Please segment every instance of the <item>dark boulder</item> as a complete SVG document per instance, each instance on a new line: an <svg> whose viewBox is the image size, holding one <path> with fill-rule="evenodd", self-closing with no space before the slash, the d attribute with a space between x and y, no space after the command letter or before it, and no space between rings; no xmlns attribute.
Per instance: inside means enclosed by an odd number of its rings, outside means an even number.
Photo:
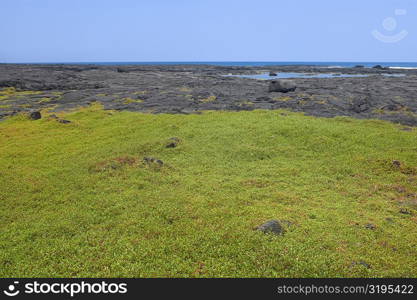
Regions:
<svg viewBox="0 0 417 300"><path fill-rule="evenodd" d="M364 68L364 65L355 65L354 68Z"/></svg>
<svg viewBox="0 0 417 300"><path fill-rule="evenodd" d="M270 82L269 87L269 92L279 92L286 93L291 91L295 91L296 87L296 85L293 81L289 80L274 80Z"/></svg>
<svg viewBox="0 0 417 300"><path fill-rule="evenodd" d="M270 71L269 74L269 76L277 76L277 73L276 73L272 71Z"/></svg>
<svg viewBox="0 0 417 300"><path fill-rule="evenodd" d="M284 233L284 229L278 220L270 220L265 223L257 227L257 230L262 232L265 233L272 233L278 235L280 235Z"/></svg>
<svg viewBox="0 0 417 300"><path fill-rule="evenodd" d="M384 67L380 65L376 65L371 68L378 69L384 69Z"/></svg>
<svg viewBox="0 0 417 300"><path fill-rule="evenodd" d="M32 111L34 112L30 112L29 117L29 119L33 120L37 120L42 118L41 113L38 111Z"/></svg>

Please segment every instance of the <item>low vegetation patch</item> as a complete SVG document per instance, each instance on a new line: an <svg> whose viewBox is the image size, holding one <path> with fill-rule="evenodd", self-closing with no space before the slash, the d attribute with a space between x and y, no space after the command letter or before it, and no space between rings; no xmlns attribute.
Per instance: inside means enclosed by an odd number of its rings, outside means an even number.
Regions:
<svg viewBox="0 0 417 300"><path fill-rule="evenodd" d="M141 103L144 101L141 99L133 99L129 97L125 97L127 98L123 98L122 100L124 104L137 103Z"/></svg>
<svg viewBox="0 0 417 300"><path fill-rule="evenodd" d="M398 125L381 121L344 118L314 118L295 113L280 111L206 112L199 115L150 114L106 111L95 107L59 114L59 118L70 120L67 125L46 116L36 122L19 115L0 122L0 229L0 277L7 277L240 277L417 277L417 215L416 206L417 184L417 132L415 128L405 131ZM280 230L280 235L261 229L263 224L271 224Z"/></svg>

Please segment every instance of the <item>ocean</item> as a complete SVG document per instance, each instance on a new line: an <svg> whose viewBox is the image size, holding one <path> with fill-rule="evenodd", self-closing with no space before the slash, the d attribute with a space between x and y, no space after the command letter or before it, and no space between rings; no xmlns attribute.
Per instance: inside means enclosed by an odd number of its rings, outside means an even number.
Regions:
<svg viewBox="0 0 417 300"><path fill-rule="evenodd" d="M315 62L311 61L299 62L293 62L289 61L279 62L253 61L201 61L178 61L174 62L168 61L158 61L154 62L54 62L54 64L85 64L108 65L201 65L234 66L253 66L300 65L307 65L327 67L353 67L357 65L362 65L365 67L371 67L377 65L394 68L404 68L417 69L417 62ZM51 62L46 64L52 64Z"/></svg>

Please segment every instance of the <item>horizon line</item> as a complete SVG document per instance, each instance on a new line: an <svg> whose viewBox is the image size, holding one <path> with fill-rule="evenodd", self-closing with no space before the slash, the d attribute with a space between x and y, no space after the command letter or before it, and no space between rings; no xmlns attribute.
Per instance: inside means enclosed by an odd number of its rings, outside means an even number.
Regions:
<svg viewBox="0 0 417 300"><path fill-rule="evenodd" d="M132 61L134 60L124 61L111 60L101 61L97 60L97 61L92 60L90 61L53 61L31 62L0 62L0 64L77 64L81 63L83 64L87 63L91 64L100 63L180 63L244 63L307 63L417 63L417 61L393 61L383 60L379 61L351 60L339 60L341 61L333 60L329 61L319 60L287 60L289 61L281 60L241 60L203 60L199 61L173 60L163 60L159 61L155 60L149 61Z"/></svg>

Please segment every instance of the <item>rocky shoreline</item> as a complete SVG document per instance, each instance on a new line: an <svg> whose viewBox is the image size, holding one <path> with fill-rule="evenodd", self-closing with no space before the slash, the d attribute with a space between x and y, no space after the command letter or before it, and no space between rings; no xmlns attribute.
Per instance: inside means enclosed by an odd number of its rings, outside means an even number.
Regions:
<svg viewBox="0 0 417 300"><path fill-rule="evenodd" d="M381 119L412 126L417 126L417 70L377 68L331 68L312 66L276 66L254 67L199 65L108 65L60 65L0 64L0 119L14 114L49 108L53 111L62 111L99 102L107 109L137 111L152 113L197 113L204 110L230 110L281 109L304 112L309 115L326 117L347 116L356 118ZM367 74L367 77L303 78L291 79L297 88L286 93L269 91L269 81L223 76L230 74L252 74L276 72ZM407 75L402 77L387 77L382 74L402 74Z"/></svg>

